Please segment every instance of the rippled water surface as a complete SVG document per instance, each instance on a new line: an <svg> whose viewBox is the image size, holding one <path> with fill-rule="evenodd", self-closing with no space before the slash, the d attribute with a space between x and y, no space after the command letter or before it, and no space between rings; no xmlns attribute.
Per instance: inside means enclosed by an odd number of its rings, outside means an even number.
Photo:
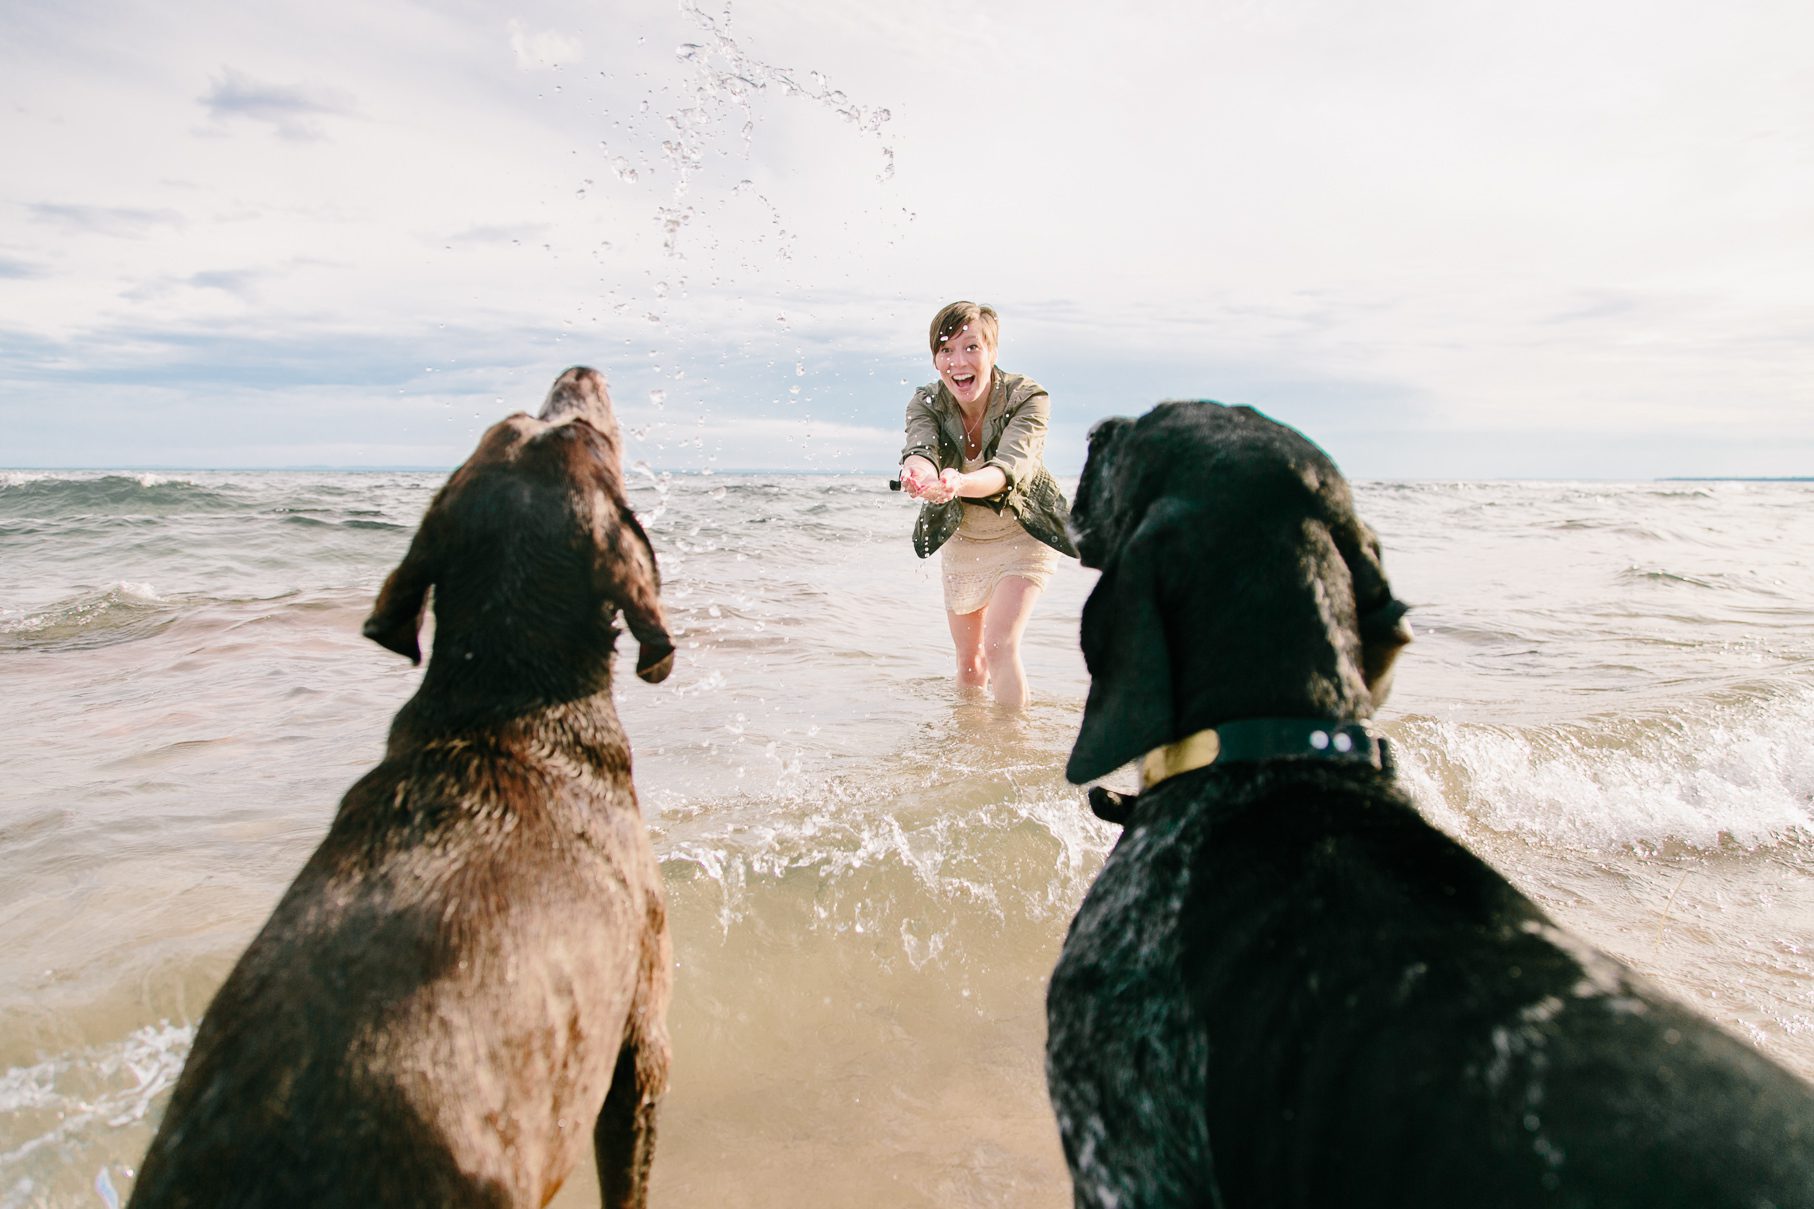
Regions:
<svg viewBox="0 0 1814 1209"><path fill-rule="evenodd" d="M1069 918L1113 838L1060 775L1087 685L1074 635L1093 574L1067 563L1040 604L1027 637L1033 704L1017 717L956 695L935 570L911 554L911 509L875 478L636 475L633 498L657 546L681 650L668 683L623 682L616 691L670 893L679 966L672 1024L678 1060L656 1159L656 1192L666 1205L796 1205L804 1175L818 1204L1051 1206L1069 1199L1041 1075L1044 981ZM357 634L377 586L401 553L439 476L398 474L10 474L0 480L0 983L0 1206L101 1205L123 1198L206 1001L326 827L341 793L377 759L390 716L415 688L420 672ZM1374 483L1356 490L1418 631L1383 720L1422 808L1569 923L1806 1076L1814 1070L1814 684L1814 483ZM582 1172L556 1203L587 1204L590 1175Z"/></svg>

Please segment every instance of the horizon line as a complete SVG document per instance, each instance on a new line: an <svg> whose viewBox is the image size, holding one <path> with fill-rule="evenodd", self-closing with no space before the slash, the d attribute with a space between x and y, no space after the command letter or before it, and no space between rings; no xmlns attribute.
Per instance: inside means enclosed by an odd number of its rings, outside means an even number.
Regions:
<svg viewBox="0 0 1814 1209"><path fill-rule="evenodd" d="M353 473L451 474L461 463L443 466L400 464L362 465L306 464L275 466L207 466L168 464L142 465L0 466L1 473ZM1352 479L1356 482L1408 483L1503 482L1814 482L1814 475L1781 474L1777 475L1659 475L1637 478L1614 476L1497 476L1476 479L1450 476L1412 476ZM770 475L848 477L889 476L897 468L859 469L826 469L759 467L669 468L658 472L673 475ZM1075 477L1080 471L1066 471L1066 477Z"/></svg>

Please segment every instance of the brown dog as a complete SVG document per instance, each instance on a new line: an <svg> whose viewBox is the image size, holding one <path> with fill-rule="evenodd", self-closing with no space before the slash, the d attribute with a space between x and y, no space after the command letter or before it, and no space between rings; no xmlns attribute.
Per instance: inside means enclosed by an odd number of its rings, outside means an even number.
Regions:
<svg viewBox="0 0 1814 1209"><path fill-rule="evenodd" d="M642 1206L669 1054L664 1020L671 966L660 877L631 782L629 749L611 700L610 669L618 611L639 643L638 675L660 682L673 661L653 551L624 498L616 422L600 375L578 367L558 377L538 420L519 413L493 426L432 501L406 556L384 585L364 633L419 663L418 632L429 588L434 587L435 651L418 692L396 715L383 761L346 793L330 830L211 1004L135 1185L131 1206L542 1206L554 1195L592 1137L606 1206Z"/></svg>

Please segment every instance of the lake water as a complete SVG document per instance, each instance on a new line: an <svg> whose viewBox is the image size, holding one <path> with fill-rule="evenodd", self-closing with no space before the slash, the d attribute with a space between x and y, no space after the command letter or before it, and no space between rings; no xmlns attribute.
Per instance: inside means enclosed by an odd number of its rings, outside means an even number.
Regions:
<svg viewBox="0 0 1814 1209"><path fill-rule="evenodd" d="M621 676L616 699L634 749L636 780L667 880L677 958L673 1086L663 1110L653 1192L662 1206L1061 1206L1070 1196L1042 1075L1044 985L1067 923L1114 837L1060 775L1087 689L1075 628L1094 575L1066 560L1031 621L1025 653L1034 697L1023 715L1005 715L954 690L936 569L910 551L911 506L876 477L665 475L639 470L632 496L658 550L680 648L673 677L656 687ZM379 758L390 717L421 673L358 635L361 621L442 475L389 473L0 473L0 1028L0 1207L108 1205L123 1200L207 1000L328 825L341 793ZM1417 631L1382 721L1421 808L1577 930L1803 1076L1814 1076L1814 483L1359 483L1355 492ZM579 1171L556 1205L595 1204L590 1171Z"/></svg>

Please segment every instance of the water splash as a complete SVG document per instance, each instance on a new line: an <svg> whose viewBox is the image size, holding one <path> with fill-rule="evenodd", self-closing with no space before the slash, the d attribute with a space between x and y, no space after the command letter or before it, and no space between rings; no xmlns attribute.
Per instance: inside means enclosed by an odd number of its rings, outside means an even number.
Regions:
<svg viewBox="0 0 1814 1209"><path fill-rule="evenodd" d="M664 247L670 256L680 257L680 234L697 214L686 202L694 178L707 162L707 154L733 122L747 155L754 143L755 127L751 98L771 89L824 107L879 143L882 165L875 179L887 183L894 175L894 150L883 139L883 129L893 116L886 107L861 105L815 69L802 82L793 68L769 64L749 53L729 34L730 6L716 17L705 12L695 0L680 0L679 10L699 26L705 38L680 44L675 51L676 60L694 72L693 104L676 110L665 118L671 134L660 146L677 174L671 204L660 209L658 216L664 235ZM769 209L785 245L788 237L772 204L757 194ZM743 180L732 191L733 195L755 191Z"/></svg>
<svg viewBox="0 0 1814 1209"><path fill-rule="evenodd" d="M885 185L894 178L895 152L889 141L890 109L855 99L824 71L802 71L762 60L732 34L732 6L728 0L710 8L701 0L676 0L682 31L675 40L658 88L611 122L615 132L597 141L598 180L634 185L660 179L665 189L645 201L644 217L660 235L660 255L671 267L646 269L650 280L665 278L635 298L616 298L610 311L628 317L640 315L666 338L683 339L687 316L674 315L673 298L687 299L692 257L702 260L706 287L723 287L729 277L765 271L753 258L757 253L785 273L799 259L802 240L810 242L811 229L787 220L777 199L757 184L753 168L734 164L739 150L745 162L756 160L759 102L798 111L800 103L833 115L879 155L874 178ZM674 433L667 418L626 416L627 435L659 455L706 447L704 441ZM735 256L720 222L733 222L748 250ZM599 195L589 180L577 190L585 198ZM605 265L615 259L593 252L592 260ZM633 138L637 147L620 146L620 137ZM701 391L709 390L710 377L698 379Z"/></svg>
<svg viewBox="0 0 1814 1209"><path fill-rule="evenodd" d="M806 778L771 745L754 757L783 767L777 785L758 796L736 797L665 813L655 829L676 912L713 919L725 936L737 928L773 926L776 912L801 914L796 923L815 933L873 936L875 946L899 945L899 952L916 970L940 959L947 941L996 932L1004 925L1060 921L1076 908L1116 834L1079 807L1075 794L1044 766L1001 766L941 784L916 786L917 804L901 802L896 787L837 776L820 783ZM797 900L794 890L810 884L810 903Z"/></svg>

